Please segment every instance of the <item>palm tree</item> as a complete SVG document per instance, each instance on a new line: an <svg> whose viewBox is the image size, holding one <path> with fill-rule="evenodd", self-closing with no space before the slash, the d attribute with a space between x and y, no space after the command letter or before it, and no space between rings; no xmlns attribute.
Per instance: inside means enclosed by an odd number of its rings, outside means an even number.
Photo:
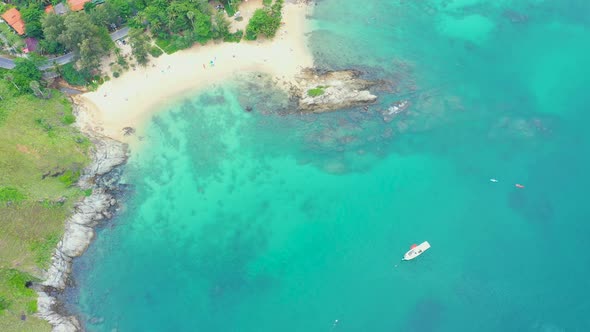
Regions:
<svg viewBox="0 0 590 332"><path fill-rule="evenodd" d="M190 20L193 28L194 28L194 21L195 13L192 11L188 11L186 14L188 19Z"/></svg>

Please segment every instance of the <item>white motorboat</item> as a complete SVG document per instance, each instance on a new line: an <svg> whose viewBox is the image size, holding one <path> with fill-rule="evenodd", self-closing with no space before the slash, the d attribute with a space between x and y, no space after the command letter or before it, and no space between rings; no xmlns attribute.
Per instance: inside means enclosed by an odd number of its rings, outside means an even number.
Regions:
<svg viewBox="0 0 590 332"><path fill-rule="evenodd" d="M413 244L408 252L406 252L402 260L411 260L417 257L430 248L430 243L429 245L428 241L425 241L419 245Z"/></svg>

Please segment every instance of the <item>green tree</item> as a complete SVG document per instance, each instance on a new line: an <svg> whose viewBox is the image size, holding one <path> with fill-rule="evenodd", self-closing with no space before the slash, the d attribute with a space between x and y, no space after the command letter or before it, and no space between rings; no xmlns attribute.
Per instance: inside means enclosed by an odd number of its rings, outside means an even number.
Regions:
<svg viewBox="0 0 590 332"><path fill-rule="evenodd" d="M194 22L195 22L194 26L195 40L202 44L204 44L211 39L211 20L210 16L200 12L196 12Z"/></svg>
<svg viewBox="0 0 590 332"><path fill-rule="evenodd" d="M19 58L15 60L15 66L12 72L12 80L13 84L17 87L20 92L33 92L29 84L33 81L38 81L41 79L42 75L41 71L39 70L31 60L24 58Z"/></svg>
<svg viewBox="0 0 590 332"><path fill-rule="evenodd" d="M231 23L230 23L222 12L217 12L214 17L213 24L211 28L211 37L215 39L223 38L229 35L230 34L229 30L230 26Z"/></svg>
<svg viewBox="0 0 590 332"><path fill-rule="evenodd" d="M168 26L167 18L166 14L167 2L160 0L155 0L139 15L140 21L150 28L153 34L157 36L162 35L166 35Z"/></svg>
<svg viewBox="0 0 590 332"><path fill-rule="evenodd" d="M92 22L96 25L105 27L109 29L113 29L119 26L123 23L123 20L119 13L115 7L109 3L105 4L97 7L88 13Z"/></svg>
<svg viewBox="0 0 590 332"><path fill-rule="evenodd" d="M43 29L41 21L42 15L43 17L43 12L38 5L30 4L27 7L21 10L21 14L22 18L25 23L25 30L27 35L31 37L39 38L43 38Z"/></svg>
<svg viewBox="0 0 590 332"><path fill-rule="evenodd" d="M63 30L57 34L57 41L65 46L69 50L76 52L79 57L79 63L83 69L95 69L99 67L101 57L109 54L113 44L105 27L99 27L91 21L86 13L82 12L66 14L63 23ZM54 25L48 25L47 27L53 35L52 29Z"/></svg>
<svg viewBox="0 0 590 332"><path fill-rule="evenodd" d="M132 52L137 61L140 65L144 66L148 63L149 59L148 55L151 46L150 39L144 31L137 29L132 29L129 34L129 40L132 48Z"/></svg>
<svg viewBox="0 0 590 332"><path fill-rule="evenodd" d="M51 13L47 15L42 19L42 25L44 33L46 39L51 40L56 40L59 36L65 29L64 20L65 22L65 17Z"/></svg>
<svg viewBox="0 0 590 332"><path fill-rule="evenodd" d="M116 13L120 16L123 21L126 21L130 16L131 18L132 11L131 6L129 1L125 0L108 0L105 5L113 8Z"/></svg>
<svg viewBox="0 0 590 332"><path fill-rule="evenodd" d="M170 31L175 33L187 30L191 28L191 21L188 17L187 12L193 12L193 8L191 4L187 2L175 1L168 6L167 11L168 16L167 21Z"/></svg>
<svg viewBox="0 0 590 332"><path fill-rule="evenodd" d="M85 2L83 8L86 13L89 13L93 11L97 6L94 2Z"/></svg>
<svg viewBox="0 0 590 332"><path fill-rule="evenodd" d="M61 53L65 52L65 45L58 41L58 37L65 31L64 16L60 16L53 13L50 13L44 17L41 21L44 35L45 39L40 42L41 47L47 52L52 54Z"/></svg>
<svg viewBox="0 0 590 332"><path fill-rule="evenodd" d="M281 11L283 3L283 0L278 0L269 8L257 9L248 23L246 30L246 39L255 40L259 35L263 35L269 38L273 38L280 26L281 18L282 18Z"/></svg>

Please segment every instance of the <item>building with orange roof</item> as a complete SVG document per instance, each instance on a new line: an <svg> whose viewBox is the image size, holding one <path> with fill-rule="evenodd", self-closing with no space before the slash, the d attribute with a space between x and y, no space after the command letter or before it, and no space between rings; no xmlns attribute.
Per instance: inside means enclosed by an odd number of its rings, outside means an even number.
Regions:
<svg viewBox="0 0 590 332"><path fill-rule="evenodd" d="M91 1L92 0L67 0L69 6L72 11L79 11L84 9L84 4Z"/></svg>
<svg viewBox="0 0 590 332"><path fill-rule="evenodd" d="M54 11L53 7L50 3L50 5L46 6L44 12L50 14L48 13L53 13Z"/></svg>
<svg viewBox="0 0 590 332"><path fill-rule="evenodd" d="M2 19L15 30L18 35L22 35L25 34L25 24L23 20L22 19L20 12L15 8L11 8L2 15Z"/></svg>

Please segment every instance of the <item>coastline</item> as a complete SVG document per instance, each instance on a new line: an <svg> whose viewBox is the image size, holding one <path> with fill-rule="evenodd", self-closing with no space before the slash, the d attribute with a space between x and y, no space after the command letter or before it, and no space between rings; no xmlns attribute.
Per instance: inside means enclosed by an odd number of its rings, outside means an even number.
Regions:
<svg viewBox="0 0 590 332"><path fill-rule="evenodd" d="M96 91L83 94L72 98L77 119L76 125L94 144L91 164L86 167L78 184L82 189L92 189L92 194L81 201L74 207L74 213L66 220L65 231L53 254L52 261L43 281L34 286L38 294L38 316L53 325L53 331L67 332L84 330L77 317L65 311L59 296L68 285L73 259L82 255L94 239L96 225L112 217L118 207L117 194L120 190L121 169L129 157L129 145L135 141L132 137L124 135L123 128L132 127L140 132L143 125L155 111L172 100L176 100L184 95L226 80L237 74L260 72L279 79L284 83L281 88L287 89L302 69L313 66L313 57L306 44L306 17L313 8L307 0L286 0L283 10L283 24L273 40L245 41L238 43L210 43L206 45L196 45L189 49L154 59L146 67L124 73L119 78L106 82ZM263 0L250 0L247 8L252 8Z"/></svg>
<svg viewBox="0 0 590 332"><path fill-rule="evenodd" d="M91 164L86 167L78 184L83 190L92 189L92 194L81 201L74 207L74 213L66 220L64 235L59 242L53 255L51 264L46 273L45 280L34 287L38 294L38 316L47 321L53 326L53 331L78 331L83 330L77 318L68 314L62 310L63 305L57 297L66 287L69 283L69 279L73 259L82 255L87 249L94 237L95 233L94 229L99 223L112 218L113 214L118 207L117 194L121 189L119 183L121 172L121 166L126 163L128 156L128 145L84 128L80 128L82 133L88 137L94 144ZM84 107L74 102L75 109L77 113Z"/></svg>
<svg viewBox="0 0 590 332"><path fill-rule="evenodd" d="M79 98L88 110L82 121L82 125L111 138L129 143L130 138L125 136L122 129L126 127L133 127L141 134L141 127L152 114L164 105L185 95L231 78L239 74L254 72L263 73L280 79L284 82L293 82L297 74L303 69L313 66L313 57L306 44L306 36L307 30L306 17L314 7L303 1L286 1L283 10L283 23L274 40L247 41L243 40L239 43L209 43L203 46L197 45L170 55L163 55L151 61L147 67L126 72L119 77L106 82L95 91L83 94ZM249 9L255 3L262 3L262 0L251 0L248 4Z"/></svg>

